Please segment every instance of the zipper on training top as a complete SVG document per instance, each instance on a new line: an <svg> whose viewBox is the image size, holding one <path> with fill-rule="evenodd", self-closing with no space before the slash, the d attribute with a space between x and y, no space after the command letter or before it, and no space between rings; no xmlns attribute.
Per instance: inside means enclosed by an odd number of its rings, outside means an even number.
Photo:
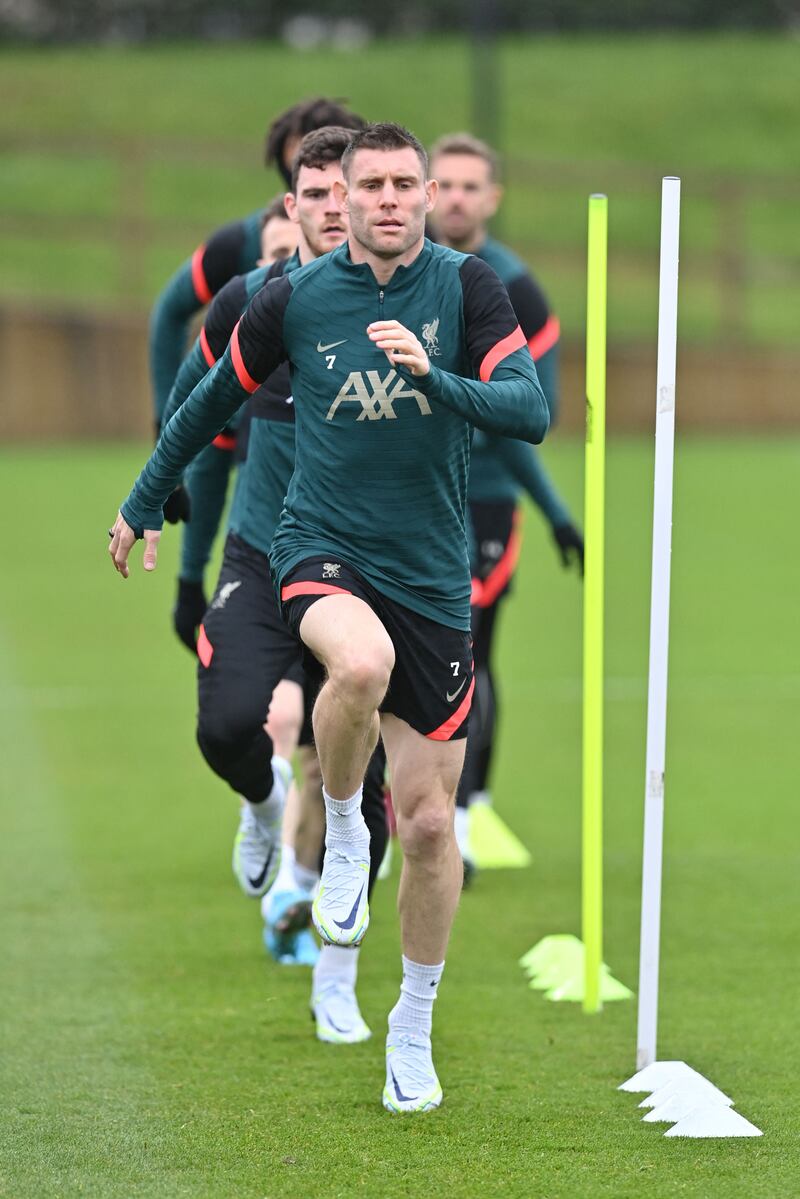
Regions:
<svg viewBox="0 0 800 1199"><path fill-rule="evenodd" d="M384 313L383 307L384 305L384 290L380 288L379 293L379 313L380 319L383 319Z"/></svg>

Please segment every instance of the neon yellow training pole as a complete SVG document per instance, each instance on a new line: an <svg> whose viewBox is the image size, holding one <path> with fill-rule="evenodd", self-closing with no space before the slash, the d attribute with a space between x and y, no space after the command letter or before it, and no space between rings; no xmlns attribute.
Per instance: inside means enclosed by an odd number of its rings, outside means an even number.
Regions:
<svg viewBox="0 0 800 1199"><path fill-rule="evenodd" d="M586 366L585 516L584 633L583 650L583 755L582 928L585 951L584 1012L596 1012L601 1009L600 974L603 952L602 863L603 705L604 490L605 456L607 238L607 196L593 194L589 199Z"/></svg>

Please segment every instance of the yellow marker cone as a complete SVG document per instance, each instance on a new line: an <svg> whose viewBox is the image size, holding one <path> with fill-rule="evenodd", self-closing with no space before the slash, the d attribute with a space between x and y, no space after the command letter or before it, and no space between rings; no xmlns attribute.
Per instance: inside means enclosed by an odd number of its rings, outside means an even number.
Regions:
<svg viewBox="0 0 800 1199"><path fill-rule="evenodd" d="M492 806L486 803L472 803L469 808L469 839L470 851L476 866L481 870L503 868L523 868L529 866L532 860L530 852L494 810Z"/></svg>

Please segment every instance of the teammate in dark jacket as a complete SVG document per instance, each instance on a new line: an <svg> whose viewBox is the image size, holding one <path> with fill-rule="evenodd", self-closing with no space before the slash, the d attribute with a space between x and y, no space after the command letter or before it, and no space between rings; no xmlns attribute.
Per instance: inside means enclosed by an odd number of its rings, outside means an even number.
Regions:
<svg viewBox="0 0 800 1199"><path fill-rule="evenodd" d="M230 278L256 268L260 256L261 206L248 215L223 226L211 235L174 274L158 297L151 316L149 349L155 421L160 426L164 406L187 348L188 330L191 318L204 307ZM338 102L323 98L316 98L293 105L273 121L266 136L265 157L267 167L275 164L289 187L293 159L305 133L332 124L356 130L364 126L364 121Z"/></svg>
<svg viewBox="0 0 800 1199"><path fill-rule="evenodd" d="M443 1094L432 1063L430 1034L432 1010L461 884L462 866L453 831L453 803L464 756L464 734L473 688L469 625L471 583L465 526L466 489L472 427L538 442L548 429L549 413L527 345L501 282L486 264L425 240L424 223L435 202L436 184L427 179L427 157L419 142L399 126L384 124L357 133L343 159L342 199L351 220L348 244L261 289L238 325L225 354L172 419L114 524L109 550L116 569L127 578L129 553L137 535L145 537L145 568L154 569L164 499L188 463L283 359L290 362L296 414L296 465L270 555L284 617L327 672L314 709L314 731L323 774L327 821L325 865L314 909L315 925L326 940L343 946L359 944L367 927L368 834L360 812L361 782L380 729L386 746L404 861L399 896L403 965L401 997L389 1017L383 1104L390 1111L426 1111L439 1106Z"/></svg>
<svg viewBox="0 0 800 1199"><path fill-rule="evenodd" d="M473 445L468 496L474 541L473 584L473 629L476 684L465 765L457 796L456 833L468 880L473 868L469 842L467 811L470 802L490 802L488 784L497 718L497 691L492 663L492 651L499 606L510 590L521 544L520 497L527 492L548 522L565 567L573 559L582 571L583 538L533 447L521 441L478 433ZM558 409L558 318L552 314L542 289L521 260L509 249L489 236L487 227L502 198L495 154L486 143L464 132L441 137L431 149L431 169L440 186L434 218L438 238L443 244L475 254L493 266L504 283L534 360L553 420Z"/></svg>
<svg viewBox="0 0 800 1199"><path fill-rule="evenodd" d="M301 838L284 835L279 875L262 902L267 948L277 959L312 965L316 957L312 936L303 930L303 912L308 912L320 847L315 817L321 791L309 784L320 774L307 726L301 738L304 707L309 711L317 692L301 667L300 644L282 622L269 573L269 550L295 463L294 410L288 364L282 364L250 398L250 443L248 456L239 471L221 572L212 604L205 615L198 646L198 742L210 766L239 793L256 800L274 785L267 774L273 751L286 761L300 739L304 750L304 782L299 813ZM351 134L346 129L328 128L312 132L303 140L294 165L292 190L284 202L301 235L299 255L232 279L211 303L201 334L180 369L164 414L167 422L225 350L239 318L255 294L268 282L332 249L346 238L347 221L332 194L332 182L342 179L340 160ZM362 1040L371 1035L360 1014L355 993L358 952L326 944L314 968L312 1004L319 1039L341 1043ZM370 889L374 882L387 840L382 784L386 757L378 746L366 774L362 810L370 832ZM271 853L246 807L234 857L234 870L245 894L258 895L270 885L262 867ZM270 715L266 732L263 726L267 707Z"/></svg>

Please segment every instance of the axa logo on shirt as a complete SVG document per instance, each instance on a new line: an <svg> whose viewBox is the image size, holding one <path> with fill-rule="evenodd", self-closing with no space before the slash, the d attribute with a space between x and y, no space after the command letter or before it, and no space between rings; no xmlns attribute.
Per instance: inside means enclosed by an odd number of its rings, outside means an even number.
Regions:
<svg viewBox="0 0 800 1199"><path fill-rule="evenodd" d="M362 406L356 420L395 420L398 415L394 406L397 401L403 399L414 399L422 416L430 415L431 409L426 396L412 387L392 368L383 378L379 371L372 370L351 372L329 408L326 419L332 420L342 404L357 404Z"/></svg>

